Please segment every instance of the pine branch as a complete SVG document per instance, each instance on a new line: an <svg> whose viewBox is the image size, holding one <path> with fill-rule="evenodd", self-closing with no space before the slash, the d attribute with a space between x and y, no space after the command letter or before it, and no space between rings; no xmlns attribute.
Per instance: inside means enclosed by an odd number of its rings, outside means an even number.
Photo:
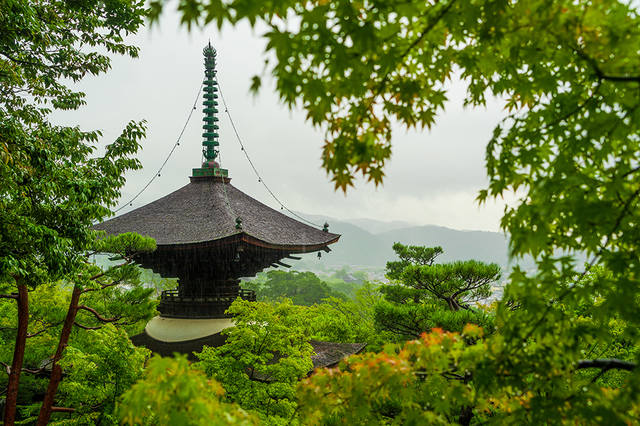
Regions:
<svg viewBox="0 0 640 426"><path fill-rule="evenodd" d="M57 412L72 413L76 411L76 409L75 408L65 407L60 407L54 406L50 408L52 412Z"/></svg>
<svg viewBox="0 0 640 426"><path fill-rule="evenodd" d="M74 321L74 325L82 329L87 330L95 330L103 328L101 327L103 326L98 326L94 327L86 326L81 324L76 321L75 323Z"/></svg>
<svg viewBox="0 0 640 426"><path fill-rule="evenodd" d="M103 290L112 287L116 286L122 283L123 281L122 279L114 281L108 284L102 284L96 279L95 281L99 283L100 284L100 288L91 288L85 289L81 292L84 294L89 292Z"/></svg>
<svg viewBox="0 0 640 426"><path fill-rule="evenodd" d="M98 321L109 323L118 321L121 317L122 316L118 316L110 318L106 318L100 315L95 309L88 307L84 305L79 305L77 310L84 310L89 312L93 314Z"/></svg>
<svg viewBox="0 0 640 426"><path fill-rule="evenodd" d="M56 327L62 324L62 322L57 322L59 323L54 323L47 326L36 332L32 333L28 333L26 337L29 338L35 337L54 327Z"/></svg>
<svg viewBox="0 0 640 426"><path fill-rule="evenodd" d="M89 278L90 281L94 281L98 282L99 278L103 277L108 273L113 270L121 268L132 263L132 259L127 259L126 261L120 264L114 266L108 269ZM108 284L104 284L98 289L85 289L81 292L83 293L100 290L117 285L122 282L122 280L118 280Z"/></svg>
<svg viewBox="0 0 640 426"><path fill-rule="evenodd" d="M17 294L13 293L11 294L0 294L0 299L12 299L16 300L17 298Z"/></svg>
<svg viewBox="0 0 640 426"><path fill-rule="evenodd" d="M46 370L46 366L36 369L22 368L21 371L26 373L33 374L39 374L45 371ZM11 370L11 366L5 363L0 361L0 366L4 367L6 374L10 374Z"/></svg>

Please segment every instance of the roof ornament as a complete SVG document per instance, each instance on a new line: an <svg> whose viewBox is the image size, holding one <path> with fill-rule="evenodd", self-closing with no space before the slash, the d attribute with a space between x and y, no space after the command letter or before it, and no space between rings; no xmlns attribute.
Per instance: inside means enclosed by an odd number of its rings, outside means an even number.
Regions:
<svg viewBox="0 0 640 426"><path fill-rule="evenodd" d="M215 160L219 159L219 132L218 119L217 115L218 111L218 94L219 90L217 81L216 62L217 53L209 41L208 45L203 49L205 72L205 78L203 82L204 99L203 104L203 147L202 152L205 160L201 168L193 169L193 177L214 176L228 178L228 171L221 168L219 162Z"/></svg>
<svg viewBox="0 0 640 426"><path fill-rule="evenodd" d="M235 226L236 229L241 230L242 228L242 221L241 217L238 216L235 221L236 225Z"/></svg>
<svg viewBox="0 0 640 426"><path fill-rule="evenodd" d="M328 222L325 222L323 226L323 230L324 232L328 232L329 228L329 226Z"/></svg>

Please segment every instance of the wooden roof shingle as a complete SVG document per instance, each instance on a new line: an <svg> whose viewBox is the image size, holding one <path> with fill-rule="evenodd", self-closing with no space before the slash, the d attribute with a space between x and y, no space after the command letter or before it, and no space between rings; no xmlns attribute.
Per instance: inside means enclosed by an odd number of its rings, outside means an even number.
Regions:
<svg viewBox="0 0 640 426"><path fill-rule="evenodd" d="M261 203L219 178L212 179L194 179L187 185L157 200L139 208L94 226L94 229L106 231L109 236L127 232L133 232L154 238L159 246L202 243L213 241L240 234L244 234L267 245L285 249L297 247L296 251L303 251L306 246L314 247L313 250L336 242L340 235L314 228L285 215ZM238 217L242 220L241 229L237 229L235 221Z"/></svg>

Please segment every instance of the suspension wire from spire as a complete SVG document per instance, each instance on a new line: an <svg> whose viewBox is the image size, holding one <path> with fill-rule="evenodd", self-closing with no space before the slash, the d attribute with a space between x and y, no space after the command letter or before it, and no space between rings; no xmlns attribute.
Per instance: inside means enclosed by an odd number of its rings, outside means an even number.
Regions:
<svg viewBox="0 0 640 426"><path fill-rule="evenodd" d="M218 87L221 99L225 108L225 112L228 117L237 140L241 146L241 150L244 154L254 173L258 179L258 182L262 184L274 200L285 210L300 220L318 228L322 228L324 227L305 218L291 210L277 197L267 185L255 166L248 153L242 141L238 131L232 118L227 105L220 82L218 80Z"/></svg>
<svg viewBox="0 0 640 426"><path fill-rule="evenodd" d="M236 221L240 217L236 216L236 215L230 203L226 188L225 178L223 176L221 179L222 183L223 193L225 200L224 200L227 207L232 217L235 217ZM222 156L220 152L218 152L218 158L220 166L221 168L222 166Z"/></svg>
<svg viewBox="0 0 640 426"><path fill-rule="evenodd" d="M148 188L155 179L161 175L161 172L168 162L175 150L180 145L180 141L183 135L194 112L197 108L197 104L202 90L203 84L201 83L198 90L197 94L192 107L189 113L185 123L177 139L169 153L160 167L157 171L153 176L141 190L128 202L120 206L120 207L113 211L113 213L116 213L128 206L131 206L134 201Z"/></svg>

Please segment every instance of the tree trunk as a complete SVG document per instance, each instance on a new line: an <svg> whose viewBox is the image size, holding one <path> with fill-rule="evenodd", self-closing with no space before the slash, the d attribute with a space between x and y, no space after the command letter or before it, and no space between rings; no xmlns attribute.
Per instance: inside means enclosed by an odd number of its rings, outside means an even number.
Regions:
<svg viewBox="0 0 640 426"><path fill-rule="evenodd" d="M456 311L458 310L456 307L454 298L448 297L444 300L446 300L450 310L452 311Z"/></svg>
<svg viewBox="0 0 640 426"><path fill-rule="evenodd" d="M67 345L75 320L77 314L80 296L82 292L79 287L74 286L68 311L64 322L56 352L53 359L51 376L41 409L39 415L37 423L38 426L45 426L49 421L52 411L54 399L59 384L62 376L62 370L58 363L62 356L64 350Z"/></svg>
<svg viewBox="0 0 640 426"><path fill-rule="evenodd" d="M465 426L470 425L471 421L474 417L473 408L472 406L462 406L458 421L459 424ZM468 372L465 372L463 382L466 386L471 380L472 374Z"/></svg>
<svg viewBox="0 0 640 426"><path fill-rule="evenodd" d="M465 406L461 408L461 412L458 419L458 423L461 425L466 426L470 424L472 419L473 419L473 411L471 406Z"/></svg>
<svg viewBox="0 0 640 426"><path fill-rule="evenodd" d="M26 285L18 282L18 295L17 299L18 317L18 325L13 358L8 380L7 390L4 415L4 425L13 425L15 421L17 400L20 376L23 364L25 350L29 316L28 307L28 291Z"/></svg>

